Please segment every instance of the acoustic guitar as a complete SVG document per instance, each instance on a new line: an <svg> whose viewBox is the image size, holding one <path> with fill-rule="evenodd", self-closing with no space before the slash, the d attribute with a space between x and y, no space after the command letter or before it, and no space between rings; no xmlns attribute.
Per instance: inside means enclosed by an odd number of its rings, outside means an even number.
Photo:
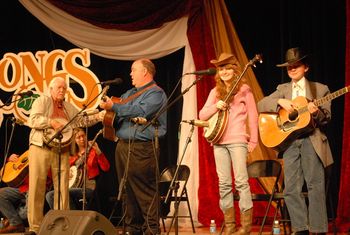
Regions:
<svg viewBox="0 0 350 235"><path fill-rule="evenodd" d="M209 124L208 127L204 127L204 136L208 142L214 144L218 142L221 138L226 128L228 121L228 117L229 113L228 110L220 110L214 114L208 121ZM255 63L259 61L261 64L262 62L262 54L258 54L246 64L244 69L240 76L235 80L235 83L231 89L228 93L223 101L226 102L233 94L234 90L245 73L250 66L255 66Z"/></svg>
<svg viewBox="0 0 350 235"><path fill-rule="evenodd" d="M259 119L258 124L259 128L259 132L262 143L268 148L272 148L278 151L282 151L286 149L292 141L301 135L310 132L315 128L311 114L308 110L307 106L309 101L304 97L297 97L291 101L296 108L294 112L290 113L284 109L280 109L278 113L272 113L264 112L259 114ZM325 103L346 93L350 91L349 90L350 86L347 86L321 98L314 101L313 103L318 107Z"/></svg>
<svg viewBox="0 0 350 235"><path fill-rule="evenodd" d="M28 150L22 154L18 159L16 162L7 162L4 167L0 170L0 177L2 174L2 181L6 183L8 186L12 187L16 187L20 186L27 175L28 175L29 171L29 165L28 154Z"/></svg>
<svg viewBox="0 0 350 235"><path fill-rule="evenodd" d="M116 135L116 127L117 125L115 123L117 119L117 115L114 111L110 110L107 110L103 120L102 122L104 127L103 128L103 137L114 142L117 142L119 138ZM146 91L152 88L158 86L154 83L149 85L141 90L138 91L125 99L123 99L119 97L113 97L112 95L111 99L113 103L121 104L125 104L136 98ZM107 98L103 97L102 99L104 100Z"/></svg>
<svg viewBox="0 0 350 235"><path fill-rule="evenodd" d="M117 116L115 112L111 110L107 110L103 120L103 137L114 142L116 142L118 141L118 137L116 135L115 123L117 119ZM113 97L112 95L111 99L113 102L114 103L121 103L122 99L118 97Z"/></svg>

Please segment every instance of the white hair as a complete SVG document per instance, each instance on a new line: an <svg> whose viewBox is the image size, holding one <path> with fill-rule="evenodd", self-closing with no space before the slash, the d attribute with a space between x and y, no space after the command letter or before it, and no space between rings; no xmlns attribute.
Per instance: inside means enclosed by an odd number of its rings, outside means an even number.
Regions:
<svg viewBox="0 0 350 235"><path fill-rule="evenodd" d="M49 84L49 88L52 89L57 82L58 81L60 80L61 81L65 82L65 83L67 87L67 84L65 80L64 78L60 77L55 77L54 80L53 78Z"/></svg>

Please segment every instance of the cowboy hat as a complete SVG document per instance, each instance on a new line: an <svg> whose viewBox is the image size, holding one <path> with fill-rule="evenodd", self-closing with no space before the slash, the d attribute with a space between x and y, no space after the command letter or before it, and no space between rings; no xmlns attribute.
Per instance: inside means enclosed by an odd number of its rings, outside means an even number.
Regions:
<svg viewBox="0 0 350 235"><path fill-rule="evenodd" d="M285 62L281 64L278 64L275 66L279 67L283 67L290 66L295 63L302 60L307 57L307 55L303 53L303 52L300 48L296 47L295 48L291 48L286 51L285 58Z"/></svg>
<svg viewBox="0 0 350 235"><path fill-rule="evenodd" d="M210 61L211 63L217 67L222 66L228 64L234 64L238 66L239 66L239 63L235 56L233 54L227 53L223 52L225 53L221 53L218 59L214 59Z"/></svg>

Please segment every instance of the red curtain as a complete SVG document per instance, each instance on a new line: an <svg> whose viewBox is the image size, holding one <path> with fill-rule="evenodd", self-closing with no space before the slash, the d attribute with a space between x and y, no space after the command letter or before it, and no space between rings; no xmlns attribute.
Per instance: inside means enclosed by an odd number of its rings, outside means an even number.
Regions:
<svg viewBox="0 0 350 235"><path fill-rule="evenodd" d="M338 231L343 232L350 232L350 183L349 185L350 177L350 125L348 121L350 120L350 95L345 95L344 116L343 139L341 172L339 191L339 197L337 213L337 225ZM345 82L346 86L350 86L350 1L346 1L347 22L346 23L346 49L345 72Z"/></svg>
<svg viewBox="0 0 350 235"><path fill-rule="evenodd" d="M219 207L219 202L218 181L213 154L212 148L205 139L200 137L203 135L203 129L198 127L199 165L199 180L198 197L199 201L198 208L198 221L205 225L209 225L211 219L215 219L217 224L221 224L223 218L222 213ZM212 66L209 62L211 59L216 57L213 46L210 29L208 25L203 5L191 14L189 25L190 24L188 35L195 64L197 68L207 68ZM197 107L198 111L202 108L210 91L215 84L213 79L208 79L203 82L197 83Z"/></svg>

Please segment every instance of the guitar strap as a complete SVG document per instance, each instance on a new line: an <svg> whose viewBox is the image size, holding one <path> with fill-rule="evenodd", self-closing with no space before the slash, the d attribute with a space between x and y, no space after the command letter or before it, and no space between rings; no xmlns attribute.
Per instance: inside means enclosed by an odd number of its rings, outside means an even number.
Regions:
<svg viewBox="0 0 350 235"><path fill-rule="evenodd" d="M140 90L126 98L127 99L123 99L118 102L120 104L125 104L136 98L146 91L158 85L154 84L156 83L151 83L153 84L150 84L141 90Z"/></svg>

